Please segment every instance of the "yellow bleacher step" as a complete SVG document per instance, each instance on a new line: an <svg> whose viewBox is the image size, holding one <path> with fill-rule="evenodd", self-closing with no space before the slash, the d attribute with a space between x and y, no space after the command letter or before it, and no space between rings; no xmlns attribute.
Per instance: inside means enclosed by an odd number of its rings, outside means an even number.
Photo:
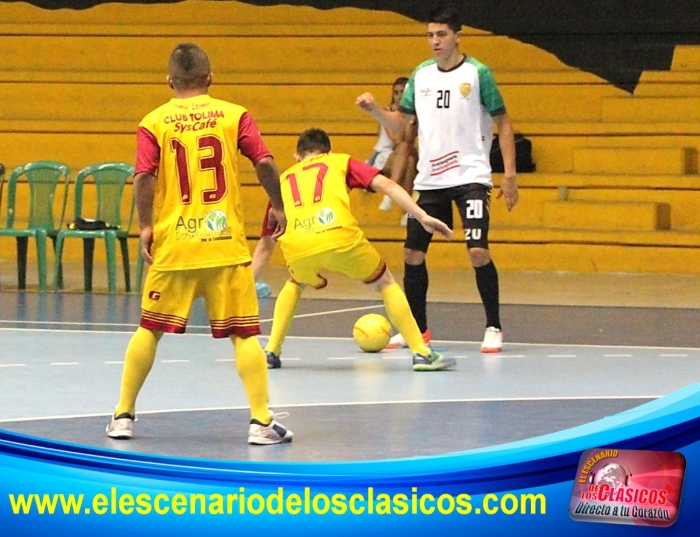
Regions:
<svg viewBox="0 0 700 537"><path fill-rule="evenodd" d="M3 120L34 120L39 129L45 119L73 121L131 121L132 131L144 115L171 98L172 93L165 84L149 84L140 86L104 84L27 83L23 84L0 84L0 101L13 103L11 107L3 107L0 116ZM377 122L354 105L356 98L363 89L374 92L379 96L390 88L386 86L372 86L361 89L353 86L339 85L261 86L253 85L221 85L212 87L211 96L241 104L250 111L257 122L285 122L311 126L315 123L337 123L346 124L359 123L372 126L378 131Z"/></svg>
<svg viewBox="0 0 700 537"><path fill-rule="evenodd" d="M137 84L108 82L98 78L79 84L59 80L45 81L38 80L21 82L14 80L0 81L0 100L14 104L0 111L2 121L24 122L24 128L47 128L52 123L60 122L59 130L91 129L90 123L98 122L104 132L128 128L139 121L148 112L171 98L172 93L163 82L165 73L158 71L147 84L142 77ZM284 70L279 74L283 81L254 82L246 75L217 76L210 92L212 96L244 105L253 114L261 129L289 132L298 130L300 124L319 123L336 132L377 132L377 122L354 106L357 96L366 91L373 93L378 102L388 105L390 85L395 75L380 83L314 82L307 79L303 84L290 82ZM511 117L517 122L540 121L589 122L600 117L600 100L618 93L615 89L597 85L568 85L555 92L547 85L505 85L501 87ZM93 76L97 71L87 69Z"/></svg>
<svg viewBox="0 0 700 537"><path fill-rule="evenodd" d="M697 154L697 149L688 147L664 147L649 146L645 147L579 147L573 149L573 173L592 174L624 174L628 173L636 175L680 175L697 173L698 169Z"/></svg>
<svg viewBox="0 0 700 537"><path fill-rule="evenodd" d="M524 240L515 240L523 236L523 230L495 228L493 232L490 249L499 270L570 271L593 272L674 273L700 274L700 265L697 261L700 250L700 241L697 233L679 233L668 231L622 233L589 231L551 233L544 239L524 236ZM430 269L472 270L465 254L463 240L450 241L436 240L431 244L427 262ZM370 228L366 234L391 268L403 267L403 239L383 239L387 234L396 235L394 228L388 233L378 228ZM277 248L273 264L284 265ZM255 239L249 242L254 247Z"/></svg>
<svg viewBox="0 0 700 537"><path fill-rule="evenodd" d="M664 174L650 175L614 174L596 175L577 173L537 173L521 175L520 188L546 189L552 188L602 189L611 190L658 190L668 189L679 190L691 190L700 191L700 177L691 175L677 176ZM502 174L494 174L493 178L496 185L500 184Z"/></svg>
<svg viewBox="0 0 700 537"><path fill-rule="evenodd" d="M532 189L522 188L520 195L520 206L509 213L503 199L496 199L497 189L492 193L491 208L491 220L500 224L527 226L536 226L542 224L542 209L545 203L556 200L559 194L556 188L544 189L536 188ZM353 189L350 193L350 198L352 210L361 227L370 226L386 226L397 225L403 214L402 209L395 204L390 212L382 211L378 208L384 194L367 192L359 189ZM267 196L262 187L254 183L244 183L242 187L243 208L246 222L252 222L258 227L263 217L264 207L267 202ZM462 224L457 208L453 206L453 221L454 227L461 234Z"/></svg>
<svg viewBox="0 0 700 537"><path fill-rule="evenodd" d="M636 96L604 98L602 102L602 120L608 122L632 122L637 121L646 123L679 121L688 122L700 121L700 96Z"/></svg>
<svg viewBox="0 0 700 537"><path fill-rule="evenodd" d="M671 228L671 206L666 203L630 202L576 201L553 201L544 203L543 220L544 225L553 228L639 230L666 230Z"/></svg>
<svg viewBox="0 0 700 537"><path fill-rule="evenodd" d="M640 79L634 91L634 96L655 97L678 97L682 96L693 97L700 97L700 67L698 70L686 71L646 71L641 74Z"/></svg>
<svg viewBox="0 0 700 537"><path fill-rule="evenodd" d="M686 45L677 45L674 50L673 58L671 67L672 71L684 71L688 70L695 71L700 69L700 46Z"/></svg>

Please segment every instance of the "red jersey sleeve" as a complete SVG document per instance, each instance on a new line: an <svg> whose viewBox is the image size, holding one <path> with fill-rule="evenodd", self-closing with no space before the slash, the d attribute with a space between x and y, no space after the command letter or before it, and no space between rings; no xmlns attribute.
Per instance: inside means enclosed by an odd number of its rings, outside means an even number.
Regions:
<svg viewBox="0 0 700 537"><path fill-rule="evenodd" d="M357 160L351 157L348 162L348 169L346 179L346 183L349 188L362 188L366 190L371 191L370 183L381 171L363 162Z"/></svg>
<svg viewBox="0 0 700 537"><path fill-rule="evenodd" d="M154 134L144 127L139 127L137 133L137 148L136 155L135 174L142 173L147 173L156 177L160 159L160 148Z"/></svg>
<svg viewBox="0 0 700 537"><path fill-rule="evenodd" d="M263 158L272 155L266 146L260 134L256 124L250 114L246 110L241 117L239 123L238 143L240 152L251 161L253 165Z"/></svg>

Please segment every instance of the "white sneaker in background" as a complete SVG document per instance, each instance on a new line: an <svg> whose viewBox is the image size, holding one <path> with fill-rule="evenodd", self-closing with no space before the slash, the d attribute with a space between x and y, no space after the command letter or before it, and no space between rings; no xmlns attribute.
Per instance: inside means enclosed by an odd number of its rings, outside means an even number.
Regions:
<svg viewBox="0 0 700 537"><path fill-rule="evenodd" d="M389 342L385 348L388 350L399 349L404 348L408 348L408 345L403 336L399 332L397 334L391 337ZM422 334L424 343L429 346L431 342L431 334L430 329L428 329Z"/></svg>

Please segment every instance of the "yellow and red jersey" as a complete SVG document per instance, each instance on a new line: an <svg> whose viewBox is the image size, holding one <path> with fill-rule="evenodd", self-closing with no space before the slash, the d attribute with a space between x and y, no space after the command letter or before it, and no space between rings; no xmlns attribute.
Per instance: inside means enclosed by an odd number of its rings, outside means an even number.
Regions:
<svg viewBox="0 0 700 537"><path fill-rule="evenodd" d="M372 180L380 171L345 154L326 153L310 157L286 170L281 176L281 188L288 228L279 240L285 259L289 262L314 254L355 244L364 236L350 208L349 189L354 188L369 189Z"/></svg>
<svg viewBox="0 0 700 537"><path fill-rule="evenodd" d="M156 176L156 189L154 201L154 241L152 249L154 268L161 270L181 270L243 264L251 259L244 230L238 170L238 150L254 163L269 154L254 122L245 108L204 94L186 99L174 98L145 116L139 126L137 142L136 174L143 172Z"/></svg>

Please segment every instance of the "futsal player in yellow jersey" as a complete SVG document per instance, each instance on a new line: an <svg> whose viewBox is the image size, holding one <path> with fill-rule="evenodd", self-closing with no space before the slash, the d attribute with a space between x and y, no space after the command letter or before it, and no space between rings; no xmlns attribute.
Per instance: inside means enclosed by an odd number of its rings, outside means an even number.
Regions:
<svg viewBox="0 0 700 537"><path fill-rule="evenodd" d="M212 80L209 60L205 52L195 44L185 43L177 46L170 55L167 82L176 97L145 116L138 128L134 191L139 218L142 253L151 266L144 284L141 321L126 350L120 397L114 416L106 431L110 438L128 439L133 436L136 398L153 364L158 343L164 333L184 333L193 299L204 297L213 337L231 339L234 345L236 366L245 388L251 409L248 443L273 444L292 441L293 433L277 422L268 408L268 384L265 354L256 336L260 333L258 303L250 264L251 259L243 226L237 160L239 151L252 162L259 180L269 196L278 234L284 231L286 224L280 191L278 170L250 114L241 106L210 97L207 92Z"/></svg>
<svg viewBox="0 0 700 537"><path fill-rule="evenodd" d="M443 222L430 216L416 205L404 189L372 167L346 155L332 153L328 135L322 129L309 129L299 136L295 156L298 163L282 173L280 181L287 223L286 232L278 239L291 276L278 296L275 306L271 335L265 348L268 368L281 368L281 347L290 327L304 287L308 285L318 289L325 287L328 281L319 273L325 270L342 273L352 278L374 286L380 292L391 322L405 338L413 354L413 370L418 371L431 371L445 369L455 364L455 360L432 350L426 345L410 310L406 297L377 251L366 239L351 211L348 190L352 188L362 188L386 194L403 209L415 217L427 231L452 239L452 230Z"/></svg>

